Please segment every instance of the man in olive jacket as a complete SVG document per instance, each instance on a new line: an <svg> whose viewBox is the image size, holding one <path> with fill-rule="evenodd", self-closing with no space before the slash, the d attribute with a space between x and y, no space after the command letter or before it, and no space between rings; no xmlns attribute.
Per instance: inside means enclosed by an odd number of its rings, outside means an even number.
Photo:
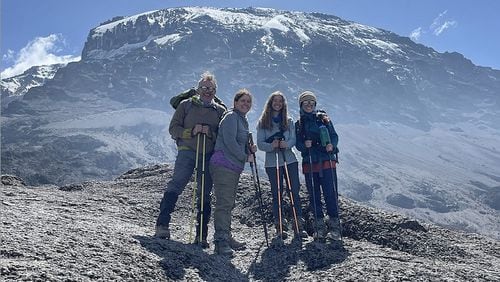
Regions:
<svg viewBox="0 0 500 282"><path fill-rule="evenodd" d="M205 72L198 83L197 95L183 101L178 106L170 122L169 131L171 135L176 141L178 152L172 179L168 182L160 205L160 213L157 219L155 237L170 239L169 223L178 198L189 181L195 167L196 161L198 157L197 191L197 206L198 210L195 242L205 248L209 247L207 240L208 224L211 213L211 194L213 183L208 168L208 162L213 152L220 120L226 108L214 101L217 85L213 74ZM201 195L202 185L204 190L203 197L203 215L201 211ZM203 162L205 162L204 173L202 172ZM199 134L199 147L197 151L198 139ZM199 240L201 230L202 240Z"/></svg>

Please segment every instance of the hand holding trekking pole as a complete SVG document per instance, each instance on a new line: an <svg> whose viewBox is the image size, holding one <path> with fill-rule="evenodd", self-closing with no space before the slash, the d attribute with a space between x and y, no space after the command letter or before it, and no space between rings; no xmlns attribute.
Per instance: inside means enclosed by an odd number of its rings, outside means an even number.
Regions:
<svg viewBox="0 0 500 282"><path fill-rule="evenodd" d="M200 133L202 132L203 126L201 124L197 124L193 127L192 131L192 135L195 136Z"/></svg>
<svg viewBox="0 0 500 282"><path fill-rule="evenodd" d="M203 124L197 124L193 127L192 131L192 135L195 136L200 133L204 134L208 134L210 130L210 129L209 125Z"/></svg>
<svg viewBox="0 0 500 282"><path fill-rule="evenodd" d="M202 129L201 133L206 135L208 134L210 129L209 125L202 125Z"/></svg>
<svg viewBox="0 0 500 282"><path fill-rule="evenodd" d="M325 148L326 148L326 151L330 153L331 152L333 152L334 148L332 144L327 144Z"/></svg>
<svg viewBox="0 0 500 282"><path fill-rule="evenodd" d="M256 158L255 157L255 153L257 150L257 146L255 144L250 144L249 142L248 150L249 148L248 162L253 163L254 163ZM251 142L253 143L253 141Z"/></svg>
<svg viewBox="0 0 500 282"><path fill-rule="evenodd" d="M280 139L277 138L273 140L271 144L272 148L275 149L279 148L280 146Z"/></svg>
<svg viewBox="0 0 500 282"><path fill-rule="evenodd" d="M312 146L312 140L305 140L304 143L306 148L311 148Z"/></svg>
<svg viewBox="0 0 500 282"><path fill-rule="evenodd" d="M281 139L279 143L279 148L282 150L288 148L288 146L287 142L283 139Z"/></svg>

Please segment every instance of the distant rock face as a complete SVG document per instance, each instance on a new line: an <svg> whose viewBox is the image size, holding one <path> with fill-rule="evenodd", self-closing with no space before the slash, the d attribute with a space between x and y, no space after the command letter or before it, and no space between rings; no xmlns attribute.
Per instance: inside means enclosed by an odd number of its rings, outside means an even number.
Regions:
<svg viewBox="0 0 500 282"><path fill-rule="evenodd" d="M204 250L187 242L189 237L191 191L187 188L180 196L171 221L171 240L156 239L152 236L159 205L163 192L162 186L171 179L173 168L167 165L154 165L131 170L114 181L87 182L59 187L50 185L36 187L0 184L0 195L2 234L0 275L4 281L46 281L128 280L167 281L177 280L188 281L402 281L499 281L500 242L486 237L447 230L406 217L367 207L341 197L343 242L314 242L311 236L300 241L293 240L291 230L283 246L273 240L266 247L258 204L250 175L244 173L240 180L232 222L233 237L248 244L246 250L236 251L233 259L214 254L213 235L213 222L209 223L208 238L211 246ZM270 231L272 225L270 188L267 181L263 181L265 221ZM307 197L302 193L302 208L306 211Z"/></svg>
<svg viewBox="0 0 500 282"><path fill-rule="evenodd" d="M1 182L3 185L10 186L24 186L26 185L24 181L24 180L17 176L11 175L1 175Z"/></svg>
<svg viewBox="0 0 500 282"><path fill-rule="evenodd" d="M173 8L127 17L116 17L90 30L80 61L59 68L52 78L12 100L2 100L1 157L2 173L19 175L29 184L56 184L62 186L87 180L110 179L132 168L175 160L176 148L167 131L173 111L168 102L170 97L194 85L203 71L210 70L217 76L218 94L229 106L235 92L244 86L254 94L254 107L248 116L253 131L267 97L275 90L282 90L287 97L290 115L298 119L297 95L308 88L318 96L318 107L328 110L340 136L339 192L356 200L460 229L479 231L500 238L499 213L495 200L500 156L500 71L474 65L459 53L441 53L388 31L346 21L334 16L315 13L305 13L256 8L241 9ZM24 84L18 89L29 89Z"/></svg>

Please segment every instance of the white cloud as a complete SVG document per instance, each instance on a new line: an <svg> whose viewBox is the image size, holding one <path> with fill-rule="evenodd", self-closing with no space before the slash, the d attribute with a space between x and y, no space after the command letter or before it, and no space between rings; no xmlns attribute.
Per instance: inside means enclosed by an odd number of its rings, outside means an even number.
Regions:
<svg viewBox="0 0 500 282"><path fill-rule="evenodd" d="M445 30L451 27L455 27L457 24L457 22L455 21L446 21L446 22L442 24L442 25L438 27L433 31L436 36L438 36Z"/></svg>
<svg viewBox="0 0 500 282"><path fill-rule="evenodd" d="M14 61L14 57L15 53L14 51L9 49L8 51L7 49L7 54L3 54L2 59L3 60L8 62L11 61L13 62Z"/></svg>
<svg viewBox="0 0 500 282"><path fill-rule="evenodd" d="M413 41L417 42L419 39L422 33L422 29L423 28L419 27L411 32L410 37Z"/></svg>
<svg viewBox="0 0 500 282"><path fill-rule="evenodd" d="M429 28L432 30L434 35L438 36L447 29L453 27L457 26L457 22L454 20L444 20L444 18L447 14L447 10L445 10L436 17L433 21ZM443 24L443 19L444 21L444 23Z"/></svg>
<svg viewBox="0 0 500 282"><path fill-rule="evenodd" d="M62 51L62 46L65 44L64 39L61 34L52 34L46 37L37 37L31 41L16 54L14 51L10 50L2 56L4 60L14 61L14 65L2 71L0 75L2 79L14 76L22 73L31 67L45 65L67 63L80 60L80 56L66 55L55 55Z"/></svg>
<svg viewBox="0 0 500 282"><path fill-rule="evenodd" d="M436 28L437 27L441 25L441 19L446 15L447 11L448 10L446 10L441 13L434 19L432 25L431 23L430 29L435 30Z"/></svg>

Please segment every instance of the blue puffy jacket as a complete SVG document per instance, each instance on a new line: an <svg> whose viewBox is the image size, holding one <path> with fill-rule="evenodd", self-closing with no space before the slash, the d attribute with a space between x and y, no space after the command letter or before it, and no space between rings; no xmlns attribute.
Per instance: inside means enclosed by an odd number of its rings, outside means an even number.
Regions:
<svg viewBox="0 0 500 282"><path fill-rule="evenodd" d="M331 156L326 150L326 147L322 147L320 136L320 126L324 125L328 130L331 142L334 147L333 154L338 153L338 136L332 123L324 111L314 111L311 113L305 113L302 109L300 112L300 119L295 123L296 137L296 147L301 153L302 159L302 163L310 163L309 152L310 150L311 154L312 163L319 163L330 160ZM309 149L305 147L305 140L312 140L312 147Z"/></svg>

